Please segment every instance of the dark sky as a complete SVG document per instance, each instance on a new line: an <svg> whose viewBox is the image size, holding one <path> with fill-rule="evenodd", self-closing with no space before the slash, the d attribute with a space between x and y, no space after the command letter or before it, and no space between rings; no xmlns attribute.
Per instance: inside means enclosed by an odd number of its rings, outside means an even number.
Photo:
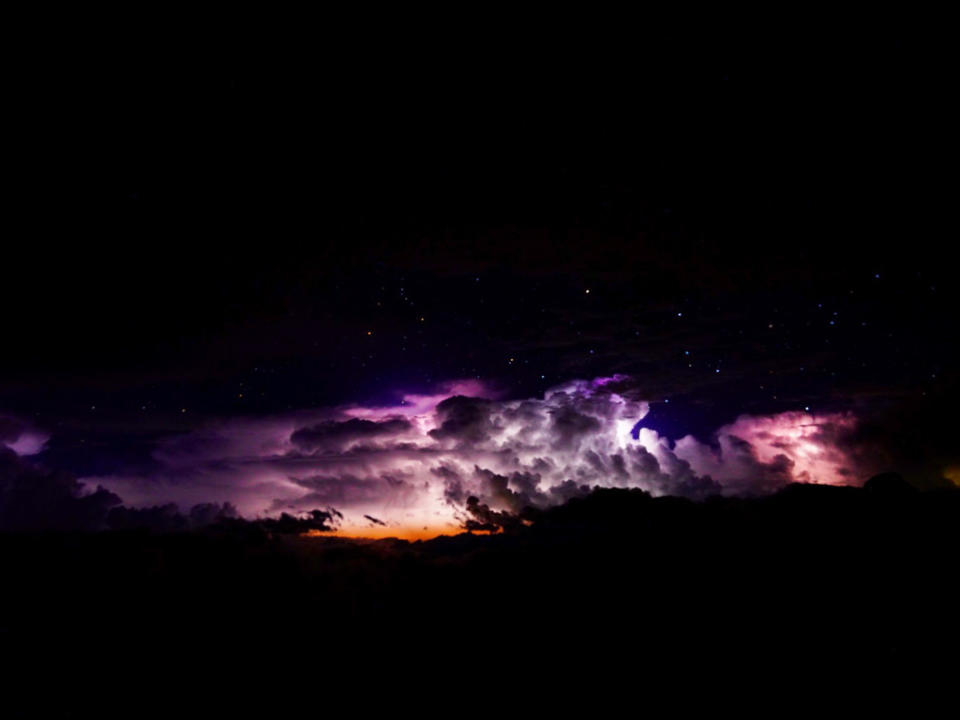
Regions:
<svg viewBox="0 0 960 720"><path fill-rule="evenodd" d="M954 236L948 194L946 53L937 42L894 25L844 32L634 33L613 23L598 33L498 39L452 31L441 40L260 45L252 41L206 56L133 50L78 63L57 56L30 75L25 130L18 142L1 292L6 338L0 360L0 411L50 434L42 462L82 476L149 467L157 441L222 418L259 417L346 403L388 403L398 391L425 392L452 379L478 378L509 398L535 397L566 380L626 374L654 408L647 422L672 438L690 432L701 438L744 413L760 415L796 410L856 413L896 470L937 474L952 460L956 395L956 266L948 259Z"/></svg>

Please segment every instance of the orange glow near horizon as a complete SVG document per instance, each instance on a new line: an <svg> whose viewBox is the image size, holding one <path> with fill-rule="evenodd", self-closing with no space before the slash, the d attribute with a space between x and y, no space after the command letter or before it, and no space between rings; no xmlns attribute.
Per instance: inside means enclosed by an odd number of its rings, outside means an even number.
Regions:
<svg viewBox="0 0 960 720"><path fill-rule="evenodd" d="M371 539L375 540L391 538L396 538L410 541L427 540L445 535L450 536L461 534L466 532L463 528L449 525L430 527L401 527L381 526L341 528L327 532L314 530L309 531L302 535L306 537L337 537L359 539Z"/></svg>

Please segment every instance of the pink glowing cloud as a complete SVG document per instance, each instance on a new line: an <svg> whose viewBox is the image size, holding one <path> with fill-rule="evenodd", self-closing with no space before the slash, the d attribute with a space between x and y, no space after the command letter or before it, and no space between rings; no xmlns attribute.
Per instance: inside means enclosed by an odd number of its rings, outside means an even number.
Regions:
<svg viewBox="0 0 960 720"><path fill-rule="evenodd" d="M19 456L29 456L41 453L50 438L49 434L33 428L28 424L16 418L5 416L0 416L0 445L4 445L12 450Z"/></svg>
<svg viewBox="0 0 960 720"><path fill-rule="evenodd" d="M358 533L370 527L369 515L386 524L376 532L407 528L455 531L465 518L468 497L475 497L494 510L516 512L526 505L547 507L598 486L641 488L656 495L671 494L696 498L716 494L752 494L772 491L790 482L849 483L857 479L857 470L837 439L856 424L852 415L787 413L770 416L743 416L717 431L709 444L688 435L675 442L646 427L633 430L649 411L649 404L635 395L626 376L566 382L537 398L505 400L477 380L446 384L431 394L406 394L394 405L376 407L353 405L274 417L225 421L164 441L153 454L162 469L149 477L98 477L85 479L115 491L130 504L230 502L249 516L334 507L344 513L343 528Z"/></svg>

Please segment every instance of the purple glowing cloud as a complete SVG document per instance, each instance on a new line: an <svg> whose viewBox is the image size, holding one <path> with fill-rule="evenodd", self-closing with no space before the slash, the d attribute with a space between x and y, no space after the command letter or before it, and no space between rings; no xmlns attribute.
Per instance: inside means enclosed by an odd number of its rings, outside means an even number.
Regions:
<svg viewBox="0 0 960 720"><path fill-rule="evenodd" d="M12 450L19 456L29 456L38 454L43 450L50 437L48 434L31 427L28 423L10 416L0 416L0 445L4 445Z"/></svg>
<svg viewBox="0 0 960 720"><path fill-rule="evenodd" d="M517 512L525 505L546 507L596 486L641 488L656 495L671 494L697 498L715 494L751 494L771 491L793 481L846 484L858 478L857 469L837 438L856 424L852 415L792 413L761 417L743 416L716 431L713 444L689 436L673 441L646 427L634 428L649 412L649 403L636 397L626 376L569 382L548 390L542 398L503 400L479 381L450 383L429 395L404 395L396 405L375 407L354 405L259 419L228 419L164 441L153 453L162 470L147 477L118 475L83 479L118 493L129 504L231 502L247 517L333 506L344 513L344 532L369 532L368 515L382 520L385 533L456 532L467 516L467 499L473 496L493 510Z"/></svg>

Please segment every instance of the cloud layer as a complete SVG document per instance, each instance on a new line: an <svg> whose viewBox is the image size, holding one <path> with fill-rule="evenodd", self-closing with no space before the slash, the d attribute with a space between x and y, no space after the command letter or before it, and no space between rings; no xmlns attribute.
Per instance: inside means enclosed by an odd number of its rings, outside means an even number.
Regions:
<svg viewBox="0 0 960 720"><path fill-rule="evenodd" d="M121 474L85 479L119 494L128 505L231 503L245 516L305 513L316 508L335 508L343 513L342 529L347 532L389 534L454 531L467 523L482 528L489 513L519 513L526 507L544 508L599 487L638 487L655 494L701 498L717 494L757 494L773 491L793 481L851 485L863 479L841 440L856 426L852 415L793 412L761 417L743 416L716 431L706 442L690 436L672 439L643 424L651 405L636 395L635 382L624 376L571 381L547 391L543 397L504 401L478 381L450 383L431 395L405 395L395 404L381 407L355 405L276 417L226 420L162 442L153 454L161 469L149 476Z"/></svg>

